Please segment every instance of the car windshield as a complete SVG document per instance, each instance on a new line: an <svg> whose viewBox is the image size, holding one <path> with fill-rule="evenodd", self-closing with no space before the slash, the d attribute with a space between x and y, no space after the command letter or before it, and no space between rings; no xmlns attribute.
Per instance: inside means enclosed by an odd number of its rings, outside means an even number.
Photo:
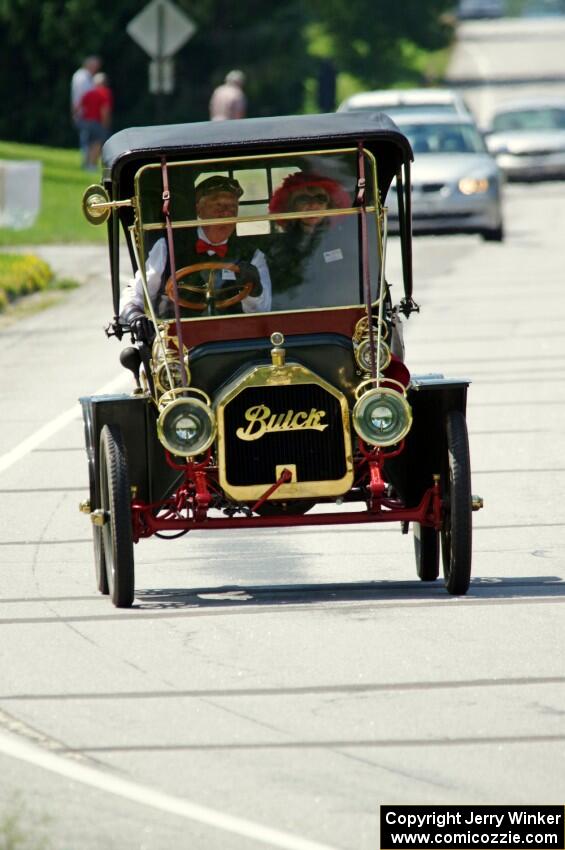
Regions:
<svg viewBox="0 0 565 850"><path fill-rule="evenodd" d="M454 102L442 102L414 103L407 101L406 103L400 104L394 106L381 108L383 111L392 116L399 114L404 114L408 111L418 113L429 113L430 111L451 114L457 112L457 108Z"/></svg>
<svg viewBox="0 0 565 850"><path fill-rule="evenodd" d="M423 153L444 154L477 153L483 153L486 149L482 136L472 124L462 123L413 123L403 122L398 125L402 131L409 139L415 154Z"/></svg>
<svg viewBox="0 0 565 850"><path fill-rule="evenodd" d="M168 175L175 264L183 319L247 311L244 303L227 304L239 278L249 277L249 263L259 272L263 299L257 302L256 310L277 311L358 305L364 302L360 252L362 219L355 205L358 177L358 153L355 148L341 151L294 153L240 159L168 163ZM141 168L135 179L138 216L137 229L140 260L148 278L156 266L156 257L169 253L162 209L163 188L161 166L151 165ZM379 279L379 261L376 198L377 164L370 154L365 153L368 265L372 297L377 298ZM170 285L168 295L156 307L158 317L170 318L173 310ZM170 276L170 256L163 276ZM198 309L206 301L206 309Z"/></svg>
<svg viewBox="0 0 565 850"><path fill-rule="evenodd" d="M429 113L430 111L451 114L457 113L457 106L452 102L426 102L420 103L416 102L406 101L407 102L394 104L380 103L376 103L369 105L352 105L347 107L348 111L356 111L371 112L380 111L385 113L392 117L410 112L413 113Z"/></svg>
<svg viewBox="0 0 565 850"><path fill-rule="evenodd" d="M494 132L565 129L565 108L548 107L548 108L525 109L500 113L495 116L492 123L492 128Z"/></svg>

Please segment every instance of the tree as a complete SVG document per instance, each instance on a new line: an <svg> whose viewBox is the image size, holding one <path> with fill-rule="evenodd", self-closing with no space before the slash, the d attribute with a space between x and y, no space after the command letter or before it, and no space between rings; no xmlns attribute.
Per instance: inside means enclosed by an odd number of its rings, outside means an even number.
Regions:
<svg viewBox="0 0 565 850"><path fill-rule="evenodd" d="M237 0L172 0L196 22L197 32L175 57L175 93L161 96L164 123L199 121L208 119L208 101L213 89L231 68L240 68L246 73L250 115L292 114L303 111L306 82L318 78L318 106L327 111L333 108L335 70L348 72L370 87L393 84L410 64L410 46L432 49L446 44L451 33L442 16L454 0L407 0L393 5L387 0L312 0L308 5L299 0ZM0 138L53 145L77 145L76 134L70 120L69 88L71 76L87 54L100 54L115 95L114 129L157 123L156 97L148 92L148 56L126 33L126 24L141 10L144 0L0 0L0 37L4 48L0 56ZM324 45L323 51L308 50L307 40L312 44L312 32L319 34Z"/></svg>
<svg viewBox="0 0 565 850"><path fill-rule="evenodd" d="M405 0L395 3L384 0L311 0L310 6L311 22L311 40L321 46L317 51L318 55L333 61L336 72L348 72L370 88L387 87L410 75L413 49L434 50L447 46L452 38L453 24L448 13L453 10L454 0Z"/></svg>
<svg viewBox="0 0 565 850"><path fill-rule="evenodd" d="M124 69L120 49L124 44L124 28L127 21L140 8L136 0L122 0L112 8L108 0L3 0L0 6L0 34L4 48L0 57L0 86L3 108L0 118L0 134L1 138L56 145L77 144L70 118L70 78L85 56L91 54L100 54L117 92L119 105L120 95L118 81ZM138 76L142 71L142 64L133 52L127 54L128 72L125 77Z"/></svg>
<svg viewBox="0 0 565 850"><path fill-rule="evenodd" d="M0 0L0 35L4 49L0 57L0 90L3 108L0 118L0 138L55 145L76 145L76 135L70 121L69 89L71 76L87 54L101 55L115 95L114 131L126 126L151 124L157 121L156 98L148 92L148 56L126 33L126 25L140 10L140 0L5 0ZM303 85L311 61L306 52L303 32L305 19L300 0L288 0L267 10L262 0L176 0L177 6L187 12L197 25L197 32L175 57L175 92L162 97L165 124L207 119L209 95L228 70L235 67L245 70L248 82L247 89L250 115L285 114L302 111Z"/></svg>

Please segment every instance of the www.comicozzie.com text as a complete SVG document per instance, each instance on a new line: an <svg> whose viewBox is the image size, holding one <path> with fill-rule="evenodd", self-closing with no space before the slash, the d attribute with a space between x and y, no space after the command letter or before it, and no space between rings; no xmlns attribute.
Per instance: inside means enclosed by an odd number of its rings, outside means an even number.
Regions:
<svg viewBox="0 0 565 850"><path fill-rule="evenodd" d="M430 812L421 814L387 811L385 818L387 824L393 826L405 826L409 828L429 826L436 826L440 828L451 825L493 826L500 830L503 826L554 825L561 823L563 815L540 812L532 813L511 810L500 814L495 813L489 814L467 811L464 817L461 812Z"/></svg>

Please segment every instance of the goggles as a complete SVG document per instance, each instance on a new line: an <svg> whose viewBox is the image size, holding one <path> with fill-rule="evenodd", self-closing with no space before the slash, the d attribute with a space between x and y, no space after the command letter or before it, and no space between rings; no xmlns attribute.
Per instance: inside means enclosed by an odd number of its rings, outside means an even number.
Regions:
<svg viewBox="0 0 565 850"><path fill-rule="evenodd" d="M308 193L304 192L293 196L292 201L292 206L307 204L307 203L328 204L330 200L328 195L324 192Z"/></svg>

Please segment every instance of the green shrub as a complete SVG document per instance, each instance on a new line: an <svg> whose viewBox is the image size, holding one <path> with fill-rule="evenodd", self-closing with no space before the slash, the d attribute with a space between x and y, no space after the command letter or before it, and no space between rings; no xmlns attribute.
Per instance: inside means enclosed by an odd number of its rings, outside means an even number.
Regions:
<svg viewBox="0 0 565 850"><path fill-rule="evenodd" d="M8 800L4 801L0 813L0 850L48 850L52 847L49 832L53 819L48 815L34 813L26 803L22 793L17 792L11 794Z"/></svg>
<svg viewBox="0 0 565 850"><path fill-rule="evenodd" d="M38 291L47 289L53 282L54 278L53 272L48 264L34 255L0 254L0 311L4 310L9 302L21 297Z"/></svg>

